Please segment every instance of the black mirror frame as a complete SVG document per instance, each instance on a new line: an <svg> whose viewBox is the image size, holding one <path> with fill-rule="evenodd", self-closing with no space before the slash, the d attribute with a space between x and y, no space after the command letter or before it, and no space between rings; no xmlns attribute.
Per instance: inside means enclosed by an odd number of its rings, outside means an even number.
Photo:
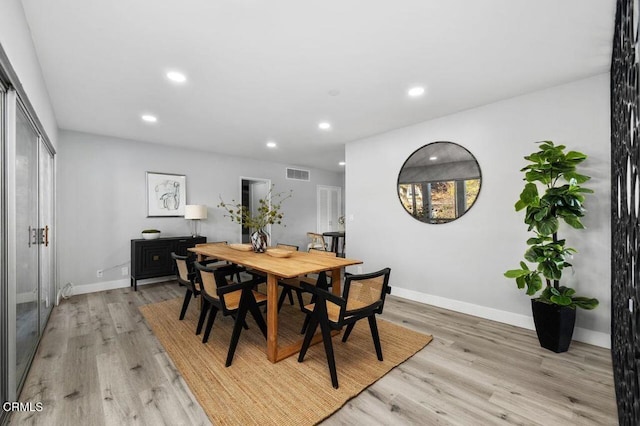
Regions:
<svg viewBox="0 0 640 426"><path fill-rule="evenodd" d="M398 199L403 210L413 218L421 223L438 225L453 222L465 215L476 203L480 195L482 188L482 170L476 157L465 147L457 143L449 141L433 141L422 146L413 151L406 159L403 163L397 175L396 188ZM424 221L414 215L406 209L402 201L399 190L401 174L407 163L416 153L425 148L436 143L445 143L454 145L467 152L471 158L477 164L479 175L480 185L478 189L478 192L472 204L462 214L451 220L439 222L430 222Z"/></svg>

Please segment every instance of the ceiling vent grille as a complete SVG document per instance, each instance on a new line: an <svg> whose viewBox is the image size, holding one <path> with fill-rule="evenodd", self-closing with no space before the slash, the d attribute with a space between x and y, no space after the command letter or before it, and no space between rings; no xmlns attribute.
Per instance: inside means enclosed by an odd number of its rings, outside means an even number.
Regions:
<svg viewBox="0 0 640 426"><path fill-rule="evenodd" d="M308 170L297 169L291 168L286 168L286 178L292 180L306 181L310 181L310 171Z"/></svg>

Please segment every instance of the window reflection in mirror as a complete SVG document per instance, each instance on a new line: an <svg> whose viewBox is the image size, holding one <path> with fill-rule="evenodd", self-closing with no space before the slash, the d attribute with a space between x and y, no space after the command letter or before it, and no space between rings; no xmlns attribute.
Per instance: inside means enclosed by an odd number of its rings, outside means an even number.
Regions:
<svg viewBox="0 0 640 426"><path fill-rule="evenodd" d="M409 214L422 222L435 224L453 221L466 213L476 201L481 185L481 175L479 166L474 156L462 146L451 142L435 142L424 146L414 152L405 162L398 176L398 195L402 205Z"/></svg>

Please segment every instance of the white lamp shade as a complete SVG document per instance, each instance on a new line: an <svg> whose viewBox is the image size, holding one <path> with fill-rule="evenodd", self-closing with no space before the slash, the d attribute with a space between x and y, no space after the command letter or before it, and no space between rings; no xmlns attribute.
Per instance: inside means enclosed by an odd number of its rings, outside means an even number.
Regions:
<svg viewBox="0 0 640 426"><path fill-rule="evenodd" d="M207 209L206 205L185 205L185 212L184 219L207 219Z"/></svg>

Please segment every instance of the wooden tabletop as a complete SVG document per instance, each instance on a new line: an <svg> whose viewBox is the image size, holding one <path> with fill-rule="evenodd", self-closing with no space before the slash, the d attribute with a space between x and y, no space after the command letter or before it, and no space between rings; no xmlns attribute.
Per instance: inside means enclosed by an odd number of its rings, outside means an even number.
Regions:
<svg viewBox="0 0 640 426"><path fill-rule="evenodd" d="M224 244L214 244L190 248L187 250L205 256L225 260L283 278L292 278L311 273L316 273L362 263L362 261L354 259L317 255L306 252L292 251L290 257L284 258L274 257L266 253L256 253L252 251L241 251Z"/></svg>

